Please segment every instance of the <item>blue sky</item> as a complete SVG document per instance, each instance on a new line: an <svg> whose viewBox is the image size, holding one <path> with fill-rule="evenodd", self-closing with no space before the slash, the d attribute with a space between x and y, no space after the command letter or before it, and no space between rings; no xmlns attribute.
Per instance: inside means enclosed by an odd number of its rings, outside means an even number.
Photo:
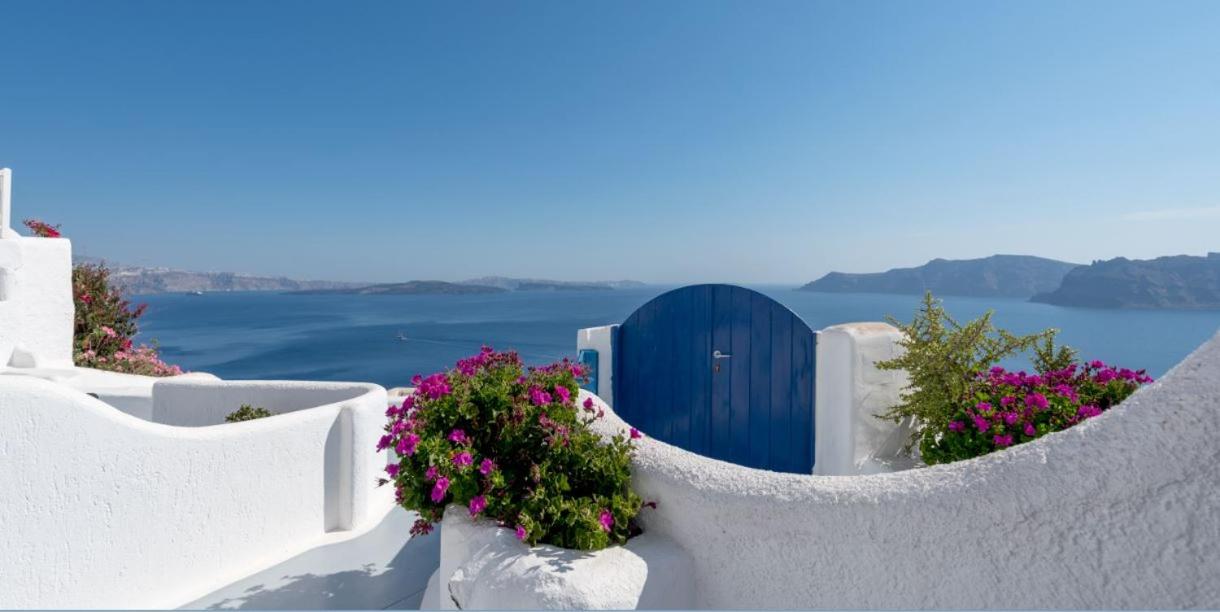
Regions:
<svg viewBox="0 0 1220 612"><path fill-rule="evenodd" d="M1220 251L1220 6L1218 2L740 2L555 3L53 2L7 2L0 6L0 165L15 169L15 218L34 216L62 224L78 252L127 263L351 280L459 279L487 274L575 279L630 278L656 282L806 282L830 270L863 271L999 253L1033 254L1078 261Z"/></svg>

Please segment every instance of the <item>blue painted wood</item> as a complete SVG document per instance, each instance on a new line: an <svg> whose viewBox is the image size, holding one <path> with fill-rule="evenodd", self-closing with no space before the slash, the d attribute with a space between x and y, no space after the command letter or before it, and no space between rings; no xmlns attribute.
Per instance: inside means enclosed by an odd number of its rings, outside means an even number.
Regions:
<svg viewBox="0 0 1220 612"><path fill-rule="evenodd" d="M779 471L810 473L813 463L815 336L810 328L786 308L760 293L730 285L697 285L670 291L645 304L623 322L614 336L614 404L620 415L649 435L700 454L750 466ZM713 352L720 351L724 359L713 359Z"/></svg>
<svg viewBox="0 0 1220 612"><path fill-rule="evenodd" d="M598 382L599 354L597 350L591 349L582 349L578 351L577 361L586 367L588 379L581 387L595 394L598 394Z"/></svg>

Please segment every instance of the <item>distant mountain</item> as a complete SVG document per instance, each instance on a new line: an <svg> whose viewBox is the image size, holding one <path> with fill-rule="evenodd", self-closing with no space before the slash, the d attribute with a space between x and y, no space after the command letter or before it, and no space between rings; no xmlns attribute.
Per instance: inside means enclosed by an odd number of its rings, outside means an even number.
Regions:
<svg viewBox="0 0 1220 612"><path fill-rule="evenodd" d="M1031 256L1011 255L994 255L986 258L965 260L934 259L922 266L910 268L896 268L885 272L856 274L833 272L800 288L804 291L836 293L874 293L921 294L928 290L939 295L1027 298L1036 294L1054 290L1069 271L1076 268L1078 264Z"/></svg>
<svg viewBox="0 0 1220 612"><path fill-rule="evenodd" d="M1131 260L1121 257L1076 268L1065 276L1060 287L1034 296L1031 301L1067 306L1107 308L1156 309L1220 309L1220 253L1209 253L1206 257L1181 255L1162 257L1150 260Z"/></svg>
<svg viewBox="0 0 1220 612"><path fill-rule="evenodd" d="M629 280L611 281L560 281L541 279L531 279L489 276L462 281L461 284L467 284L500 287L512 291L567 290L601 290L618 289L645 286L644 283Z"/></svg>
<svg viewBox="0 0 1220 612"><path fill-rule="evenodd" d="M329 281L305 281L279 277L254 276L229 272L206 272L186 271L167 268L153 268L110 263L99 259L86 257L74 257L75 262L92 263L105 263L111 271L111 278L117 288L125 294L132 295L167 293L254 291L291 291L346 288L364 285L360 283Z"/></svg>
<svg viewBox="0 0 1220 612"><path fill-rule="evenodd" d="M502 293L509 290L499 287L437 281L421 281L417 280L400 283L389 283L347 288L302 290L288 292L295 294L337 294L360 295L424 295L439 294L454 295Z"/></svg>

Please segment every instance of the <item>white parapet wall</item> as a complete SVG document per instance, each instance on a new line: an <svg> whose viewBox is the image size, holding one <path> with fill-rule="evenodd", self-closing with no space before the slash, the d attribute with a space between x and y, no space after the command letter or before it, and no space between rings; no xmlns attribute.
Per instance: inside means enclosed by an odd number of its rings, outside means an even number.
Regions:
<svg viewBox="0 0 1220 612"><path fill-rule="evenodd" d="M8 366L30 368L72 368L72 335L74 327L74 308L71 279L71 244L65 238L30 238L13 235L0 239L0 370Z"/></svg>
<svg viewBox="0 0 1220 612"><path fill-rule="evenodd" d="M875 322L863 322L832 326L818 332L815 395L815 426L816 436L814 473L822 475L870 474L911 468L915 462L903 452L911 428L878 418L898 402L908 379L904 372L880 370L875 363L901 355L901 332L890 324Z"/></svg>
<svg viewBox="0 0 1220 612"><path fill-rule="evenodd" d="M156 382L153 402L166 420L190 421L181 411L200 410L213 422L242 402L261 404L287 413L247 422L220 425L172 426L136 418L68 386L30 376L0 376L0 456L5 461L0 476L0 572L0 608L97 608L174 607L321 543L364 531L376 524L393 506L392 489L374 485L384 459L373 452L384 418L386 392L377 385L346 383L229 382L191 378Z"/></svg>
<svg viewBox="0 0 1220 612"><path fill-rule="evenodd" d="M1154 384L1142 389L1122 404L1082 424L1000 452L952 464L874 475L832 476L785 474L748 468L703 457L646 437L641 440L633 463L633 485L640 495L659 504L639 516L645 532L665 536L685 549L694 563L695 608L1218 608L1220 602L1220 445L1220 334ZM594 426L606 436L630 427L603 404L607 415Z"/></svg>

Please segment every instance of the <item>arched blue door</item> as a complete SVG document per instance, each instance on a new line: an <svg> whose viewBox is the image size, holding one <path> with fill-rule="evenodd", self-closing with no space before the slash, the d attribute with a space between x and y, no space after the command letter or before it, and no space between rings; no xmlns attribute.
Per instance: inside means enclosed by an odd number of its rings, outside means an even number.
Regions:
<svg viewBox="0 0 1220 612"><path fill-rule="evenodd" d="M618 328L614 356L614 411L650 436L700 454L746 466L786 472L811 473L814 459L814 381L815 335L808 325L783 305L757 292L731 285L696 285L673 290L655 298L630 315Z"/></svg>

